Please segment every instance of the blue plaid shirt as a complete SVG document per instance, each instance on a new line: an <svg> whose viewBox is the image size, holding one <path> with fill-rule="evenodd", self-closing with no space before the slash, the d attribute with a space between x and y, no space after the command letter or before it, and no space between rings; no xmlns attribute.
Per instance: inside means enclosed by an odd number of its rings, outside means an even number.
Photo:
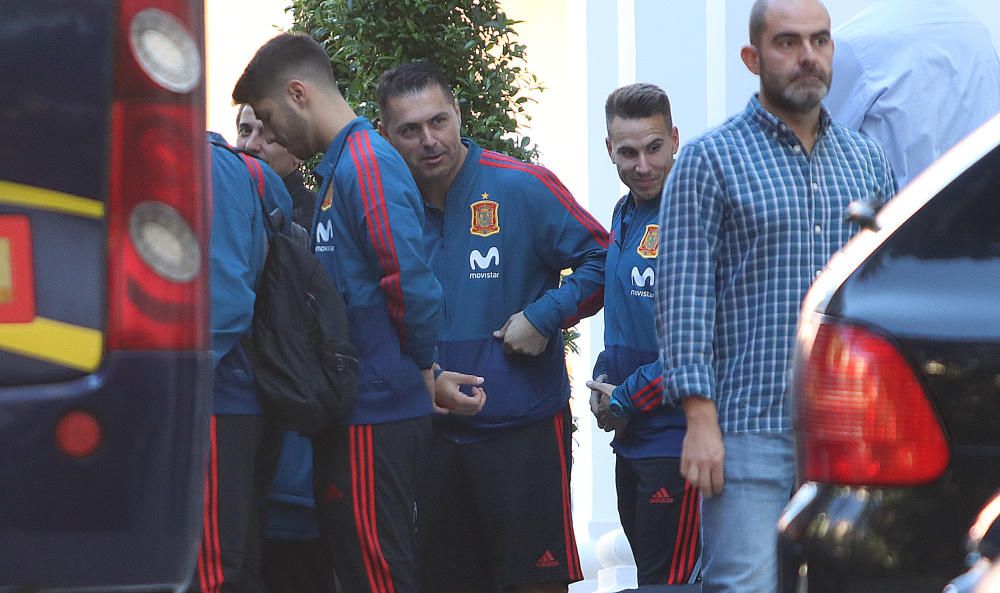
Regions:
<svg viewBox="0 0 1000 593"><path fill-rule="evenodd" d="M755 95L743 112L685 146L665 185L660 214L660 250L656 279L657 323L664 366L665 399L676 404L682 397L703 396L716 401L722 432L767 432L791 430L787 394L789 365L800 304L809 286L830 258L858 228L844 219L847 204L856 199L882 203L894 195L897 185L882 149L871 139L832 121L824 107L812 153L807 154L792 130L762 107Z"/></svg>

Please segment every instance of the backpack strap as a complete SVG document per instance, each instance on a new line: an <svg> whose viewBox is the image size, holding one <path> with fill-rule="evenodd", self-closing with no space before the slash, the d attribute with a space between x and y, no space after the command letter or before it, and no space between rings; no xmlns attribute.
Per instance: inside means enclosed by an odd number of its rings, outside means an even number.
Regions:
<svg viewBox="0 0 1000 593"><path fill-rule="evenodd" d="M271 218L267 210L267 206L265 202L265 177L261 165L255 157L247 158L243 153L234 153L243 161L257 190L265 224L269 237L278 231L275 227L276 223Z"/></svg>
<svg viewBox="0 0 1000 593"><path fill-rule="evenodd" d="M249 172L251 177L254 181L258 194L262 202L263 202L265 194L265 180L262 168L255 158L247 159L243 155L239 155Z"/></svg>

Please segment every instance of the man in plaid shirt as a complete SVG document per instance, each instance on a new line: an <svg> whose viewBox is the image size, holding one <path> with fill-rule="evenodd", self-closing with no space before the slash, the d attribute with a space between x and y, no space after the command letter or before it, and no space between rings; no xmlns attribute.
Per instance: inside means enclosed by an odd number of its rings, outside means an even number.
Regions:
<svg viewBox="0 0 1000 593"><path fill-rule="evenodd" d="M747 68L760 77L760 89L743 112L685 146L664 188L660 217L661 238L656 287L657 323L663 360L665 399L684 409L688 428L682 447L681 472L702 494L704 592L770 593L776 588L776 522L794 487L795 461L787 397L789 363L801 300L831 255L847 241L856 228L844 220L846 205L857 199L881 204L897 191L891 168L880 147L867 137L833 122L821 102L829 89L833 52L828 11L818 0L756 0L750 15L750 42L740 53Z"/></svg>

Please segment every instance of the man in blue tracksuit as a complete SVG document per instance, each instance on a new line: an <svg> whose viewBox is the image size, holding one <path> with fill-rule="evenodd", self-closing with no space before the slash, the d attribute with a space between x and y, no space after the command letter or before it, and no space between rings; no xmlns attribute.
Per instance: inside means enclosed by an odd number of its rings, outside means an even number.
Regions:
<svg viewBox="0 0 1000 593"><path fill-rule="evenodd" d="M248 590L248 546L259 509L257 459L262 433L263 423L249 362L239 342L251 327L255 298L255 288L265 261L267 240L262 199L268 212L278 207L288 221L291 213L291 200L280 179L269 167L251 156L240 155L217 134L209 134L213 204L210 248L211 338L215 364L213 414L211 422L209 464L206 478L204 524L196 571L189 590L204 593ZM260 194L258 180L265 180Z"/></svg>
<svg viewBox="0 0 1000 593"><path fill-rule="evenodd" d="M444 289L445 300L438 360L443 367L482 376L489 395L477 416L438 416L430 460L418 493L418 542L423 591L492 591L498 587L527 591L566 591L567 584L582 578L572 525L569 495L570 445L569 389L560 330L600 309L603 262L609 237L603 227L584 210L549 170L487 150L460 136L460 114L446 78L434 65L418 62L402 65L381 75L378 92L382 132L405 159L421 191L427 215L424 240L432 266ZM560 270L574 269L560 285Z"/></svg>
<svg viewBox="0 0 1000 593"><path fill-rule="evenodd" d="M679 460L686 422L682 410L663 406L662 362L658 359L654 295L655 271L661 231L658 224L660 196L678 146L678 131L673 125L667 93L655 85L640 83L617 88L606 100L607 149L621 179L630 191L615 206L612 222L612 239L605 266L605 350L599 355L593 372L591 407L602 429L616 431L612 446L617 458L616 475L619 515L635 559L639 585L675 585L695 582L699 574L699 496L680 474Z"/></svg>
<svg viewBox="0 0 1000 593"><path fill-rule="evenodd" d="M407 593L417 591L414 534L415 477L425 458L430 437L431 394L441 303L441 287L427 263L422 239L423 213L419 192L404 162L365 119L356 116L339 92L324 48L308 36L283 34L267 42L258 51L233 89L234 102L250 104L263 124L266 139L280 143L301 160L326 151L315 172L322 181L313 226L314 251L343 294L349 315L351 338L359 353L359 393L346 428L334 427L314 439L314 485L321 532L332 553L330 560L345 591Z"/></svg>
<svg viewBox="0 0 1000 593"><path fill-rule="evenodd" d="M265 492L259 578L269 593L328 593L335 590L334 575L320 541L313 493L312 448L310 439L293 431L284 431L270 422L265 429L260 458L262 462L262 488ZM309 231L316 208L317 196L306 187L299 169L301 161L281 146L264 140L263 126L249 105L240 105L237 115L237 147L263 159L279 174L292 200L294 222Z"/></svg>

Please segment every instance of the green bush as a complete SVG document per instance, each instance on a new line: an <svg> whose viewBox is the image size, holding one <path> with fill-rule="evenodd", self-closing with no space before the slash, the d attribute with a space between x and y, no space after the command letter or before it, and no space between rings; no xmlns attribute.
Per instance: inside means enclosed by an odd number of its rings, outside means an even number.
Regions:
<svg viewBox="0 0 1000 593"><path fill-rule="evenodd" d="M426 60L436 63L451 81L463 116L463 133L484 148L504 153L524 161L537 162L539 149L518 128L531 120L524 108L543 90L535 75L525 70L526 46L519 42L514 28L520 21L510 19L502 12L499 0L292 0L293 31L306 33L325 46L341 91L358 114L376 123L378 111L375 93L378 78L382 72L407 61ZM578 352L576 341L579 336L575 329L563 330L567 351Z"/></svg>
<svg viewBox="0 0 1000 593"><path fill-rule="evenodd" d="M518 127L530 120L524 108L542 88L536 77L525 69L526 46L518 42L514 27L519 21L509 19L502 11L499 0L292 0L293 31L306 33L324 45L345 98L359 114L376 122L377 110L375 91L379 75L385 70L410 60L429 60L439 65L451 81L463 115L463 133L484 147L528 161L537 161L538 152L529 137L519 132Z"/></svg>

